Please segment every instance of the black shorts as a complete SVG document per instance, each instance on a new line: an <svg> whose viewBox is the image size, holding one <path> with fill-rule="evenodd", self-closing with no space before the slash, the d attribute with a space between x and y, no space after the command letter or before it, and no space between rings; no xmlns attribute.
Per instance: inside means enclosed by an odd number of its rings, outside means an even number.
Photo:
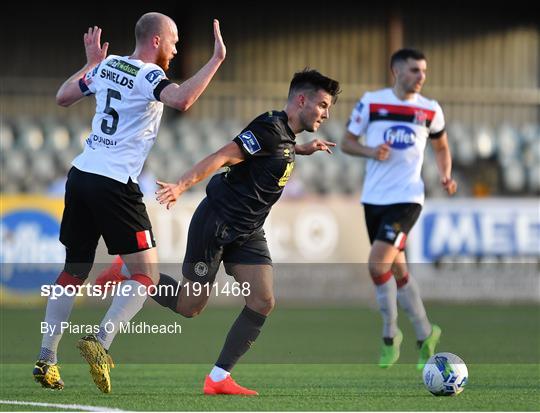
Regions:
<svg viewBox="0 0 540 413"><path fill-rule="evenodd" d="M182 268L183 275L189 280L205 284L214 282L221 260L226 264L272 264L270 254L263 229L250 233L242 233L236 230L217 215L206 197L198 206L191 220L188 235L186 252Z"/></svg>
<svg viewBox="0 0 540 413"><path fill-rule="evenodd" d="M77 251L95 251L99 239L102 235L110 255L133 253L155 247L155 242L150 222L139 186L130 180L125 184L107 177L91 173L84 172L72 167L68 174L65 197L65 203L60 232L60 241L68 248Z"/></svg>
<svg viewBox="0 0 540 413"><path fill-rule="evenodd" d="M364 204L365 219L371 245L376 240L384 241L392 245L401 250L405 250L405 244L407 235L414 225L420 215L422 207L420 204L412 203L397 203L399 204L382 205Z"/></svg>

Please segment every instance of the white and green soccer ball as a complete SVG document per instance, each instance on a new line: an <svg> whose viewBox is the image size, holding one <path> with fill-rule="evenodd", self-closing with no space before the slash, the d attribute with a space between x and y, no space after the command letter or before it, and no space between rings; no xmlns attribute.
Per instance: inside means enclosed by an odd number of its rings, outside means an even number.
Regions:
<svg viewBox="0 0 540 413"><path fill-rule="evenodd" d="M433 355L426 363L423 370L423 380L426 387L431 393L437 396L452 396L461 393L468 381L468 370L463 360L455 354L446 352L442 352Z"/></svg>

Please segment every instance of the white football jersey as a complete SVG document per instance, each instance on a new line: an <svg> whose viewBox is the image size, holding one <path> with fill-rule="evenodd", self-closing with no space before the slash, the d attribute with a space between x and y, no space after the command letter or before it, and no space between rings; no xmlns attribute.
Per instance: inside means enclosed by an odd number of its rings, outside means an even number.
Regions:
<svg viewBox="0 0 540 413"><path fill-rule="evenodd" d="M96 104L96 112L92 122L92 131L86 142L84 150L72 163L75 167L83 171L103 175L124 183L128 182L129 178L136 182L144 163L157 135L164 105L154 95L154 90L161 80L166 79L164 71L155 64L120 56L110 55L92 70L88 72L80 82L81 89L86 95L95 94Z"/></svg>
<svg viewBox="0 0 540 413"><path fill-rule="evenodd" d="M400 203L418 203L422 205L424 201L424 185L421 175L421 171L427 139L431 135L438 136L443 132L445 125L443 112L439 104L434 100L428 99L416 93L413 99L404 101L397 98L391 88L365 93L352 111L348 125L348 131L357 136L365 135L365 145L375 147L386 142L390 147L390 156L386 161L367 160L365 177L361 200L362 203L381 205Z"/></svg>

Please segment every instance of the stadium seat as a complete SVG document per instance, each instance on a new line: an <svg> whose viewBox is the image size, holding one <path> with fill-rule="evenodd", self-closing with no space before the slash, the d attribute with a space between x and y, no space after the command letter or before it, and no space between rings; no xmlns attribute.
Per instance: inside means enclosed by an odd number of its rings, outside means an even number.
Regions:
<svg viewBox="0 0 540 413"><path fill-rule="evenodd" d="M524 142L536 142L540 141L540 125L532 123L525 123L520 127L519 132Z"/></svg>
<svg viewBox="0 0 540 413"><path fill-rule="evenodd" d="M80 120L76 119L70 119L67 124L68 129L70 133L70 147L80 152L84 149L85 142L91 133L91 124L88 122L84 122Z"/></svg>
<svg viewBox="0 0 540 413"><path fill-rule="evenodd" d="M484 125L477 128L475 132L474 140L476 156L481 159L488 159L492 157L495 153L495 138L493 130L489 127Z"/></svg>
<svg viewBox="0 0 540 413"><path fill-rule="evenodd" d="M52 151L62 151L67 149L71 145L70 136L68 128L65 125L48 125L44 127L44 137L45 139L44 148L48 149Z"/></svg>
<svg viewBox="0 0 540 413"><path fill-rule="evenodd" d="M81 150L77 150L74 148L70 147L68 148L54 153L54 158L56 161L57 175L67 174L72 165L71 164L75 157L80 154Z"/></svg>
<svg viewBox="0 0 540 413"><path fill-rule="evenodd" d="M504 185L506 190L510 192L519 192L525 189L525 184L526 180L524 167L522 165L518 160L516 160L509 163L503 167L503 179Z"/></svg>
<svg viewBox="0 0 540 413"><path fill-rule="evenodd" d="M21 150L26 151L38 151L43 147L44 143L44 137L43 132L40 127L34 124L30 123L23 123L17 133L17 145Z"/></svg>
<svg viewBox="0 0 540 413"><path fill-rule="evenodd" d="M2 173L5 173L8 181L15 182L20 182L28 175L27 168L27 161L26 152L19 149L12 149L6 157L3 163Z"/></svg>
<svg viewBox="0 0 540 413"><path fill-rule="evenodd" d="M158 135L155 142L153 150L159 150L157 151L167 152L175 150L177 146L177 141L176 136L172 128L166 125L162 125L159 130Z"/></svg>
<svg viewBox="0 0 540 413"><path fill-rule="evenodd" d="M320 175L320 171L318 169L318 164L313 161L311 157L302 157L302 159L298 160L295 164L293 175L297 181L300 181L303 187L305 192L312 193L316 191L315 182Z"/></svg>
<svg viewBox="0 0 540 413"><path fill-rule="evenodd" d="M348 157L351 159L346 161L344 174L342 175L341 186L342 192L346 194L351 194L358 193L361 189L363 182L363 178L365 167L365 163L359 158Z"/></svg>
<svg viewBox="0 0 540 413"><path fill-rule="evenodd" d="M520 136L515 128L508 124L504 124L499 129L497 136L497 142L496 149L499 162L503 165L507 165L512 163L519 158L519 151L521 144Z"/></svg>
<svg viewBox="0 0 540 413"><path fill-rule="evenodd" d="M15 139L12 127L4 121L0 123L0 148L3 152L11 150L15 144Z"/></svg>
<svg viewBox="0 0 540 413"><path fill-rule="evenodd" d="M476 154L474 145L472 135L469 129L465 124L458 122L452 122L448 127L448 133L450 141L451 149L455 155L454 155L457 162L467 166L473 164L476 158Z"/></svg>
<svg viewBox="0 0 540 413"><path fill-rule="evenodd" d="M245 125L239 121L234 119L226 119L218 123L219 127L223 132L226 136L228 140L231 140L242 131Z"/></svg>
<svg viewBox="0 0 540 413"><path fill-rule="evenodd" d="M33 177L33 180L35 180L45 184L52 181L56 174L56 165L54 161L53 157L51 153L44 151L39 152L28 152L29 160L30 172Z"/></svg>
<svg viewBox="0 0 540 413"><path fill-rule="evenodd" d="M528 189L531 193L536 195L540 194L540 163L527 167L526 172L527 177Z"/></svg>

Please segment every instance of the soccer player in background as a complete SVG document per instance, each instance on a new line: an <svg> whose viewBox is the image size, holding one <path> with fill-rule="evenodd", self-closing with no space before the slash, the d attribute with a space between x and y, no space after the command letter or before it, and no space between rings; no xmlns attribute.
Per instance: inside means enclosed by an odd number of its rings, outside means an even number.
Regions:
<svg viewBox="0 0 540 413"><path fill-rule="evenodd" d="M228 167L226 172L214 175L206 187L207 197L201 201L192 218L188 234L187 248L182 268L184 279L178 296L162 294L167 291L161 286L172 286L171 291L177 291L178 281L162 273L156 295L151 296L159 303L186 317L196 316L205 308L209 298L206 288L200 289L203 293L195 295L193 285L213 283L222 260L226 271L241 285L249 285L250 293L245 295L245 306L229 331L220 355L209 375L205 379L203 391L207 395L221 394L258 395L256 391L238 385L229 374L240 358L254 343L274 305L272 261L262 226L272 207L279 199L294 167L295 155L310 155L317 151L329 151L334 143L318 139L304 144L297 144L294 137L303 131L315 132L329 116L329 110L340 92L339 83L314 70L306 70L295 74L291 82L286 106L283 111L268 111L257 117L231 142L198 163L183 175L177 183L157 183L162 187L157 192L157 200L169 209L181 194L222 167ZM122 263L118 263L97 279L96 284L102 285L122 278L118 271Z"/></svg>
<svg viewBox="0 0 540 413"><path fill-rule="evenodd" d="M361 200L364 207L365 219L372 247L368 259L369 271L376 288L376 297L383 320L383 342L379 363L382 368L389 368L398 360L403 336L397 325L397 301L413 324L419 350L418 369L422 369L428 358L432 355L441 335L440 327L429 322L415 279L409 274L405 253L407 235L419 216L424 200L424 185L421 174L425 146L428 140L433 148L442 186L450 196L456 192L457 185L451 176L452 165L442 109L436 101L425 98L420 93L426 77L427 60L421 52L411 49L401 49L392 55L390 64L395 80L393 87L365 93L353 109L341 147L346 154L368 158ZM365 136L365 143L358 142L360 136Z"/></svg>
<svg viewBox="0 0 540 413"><path fill-rule="evenodd" d="M214 49L212 57L194 76L179 85L168 80L165 74L171 61L177 53L178 31L173 19L159 13L147 13L140 18L135 27L136 48L131 56L107 56L108 43L101 44L101 29L95 26L83 35L87 61L86 65L63 83L55 97L60 106L70 106L88 95L96 95L96 111L84 150L73 162L66 185L65 203L59 239L66 247L65 265L55 284L65 287L75 287L84 283L92 267L99 238L103 235L109 254L121 256L131 275L123 286L131 288L132 293L115 296L109 309L102 321L99 334L84 337L77 343L81 353L88 363L94 382L101 391L107 393L111 391L110 370L113 362L107 352L121 323L131 320L142 307L147 297L147 288L159 281L158 258L151 225L137 181L145 160L157 136L164 104L181 111L187 110L203 92L225 58L226 50L217 20L213 21ZM34 379L44 387L61 390L64 386L57 364L57 348L62 336L61 324L69 319L75 297L65 294L48 300L45 321L49 331L43 335L39 357L33 372ZM104 325L113 326L112 332L105 329Z"/></svg>

